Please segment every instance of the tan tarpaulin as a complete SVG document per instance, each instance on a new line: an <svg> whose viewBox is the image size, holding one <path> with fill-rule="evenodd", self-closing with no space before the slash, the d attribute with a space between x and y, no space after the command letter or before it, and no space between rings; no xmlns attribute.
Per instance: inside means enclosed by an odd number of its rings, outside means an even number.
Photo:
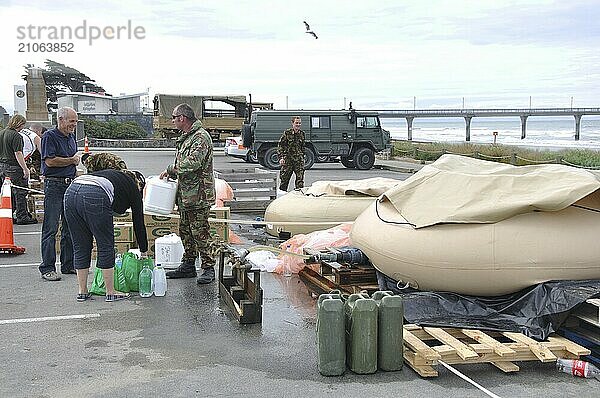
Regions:
<svg viewBox="0 0 600 398"><path fill-rule="evenodd" d="M441 223L492 223L535 210L548 211L556 211L561 210L600 188L599 173L562 165L549 164L520 167L455 155L444 155L383 195L407 221L419 228Z"/></svg>
<svg viewBox="0 0 600 398"><path fill-rule="evenodd" d="M301 191L306 195L310 195L319 196L324 194L331 195L362 195L375 197L379 196L401 182L400 180L378 177L359 180L324 181L317 181L307 188Z"/></svg>

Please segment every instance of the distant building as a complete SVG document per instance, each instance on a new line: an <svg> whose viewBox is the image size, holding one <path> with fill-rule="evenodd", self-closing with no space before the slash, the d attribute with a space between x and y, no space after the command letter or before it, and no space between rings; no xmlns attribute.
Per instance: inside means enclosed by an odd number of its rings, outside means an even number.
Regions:
<svg viewBox="0 0 600 398"><path fill-rule="evenodd" d="M152 114L145 112L142 106L142 98L147 96L147 93L115 96L104 95L103 93L77 92L58 92L57 96L59 108L66 106L73 108L78 113L81 118L91 118L100 121L104 121L113 120L122 122L127 121L137 121L149 135L153 135L152 118Z"/></svg>
<svg viewBox="0 0 600 398"><path fill-rule="evenodd" d="M101 94L85 92L59 92L57 95L59 107L67 106L73 108L81 115L92 114L90 115L109 114L142 114L141 99L148 94L144 93L118 96L109 96Z"/></svg>

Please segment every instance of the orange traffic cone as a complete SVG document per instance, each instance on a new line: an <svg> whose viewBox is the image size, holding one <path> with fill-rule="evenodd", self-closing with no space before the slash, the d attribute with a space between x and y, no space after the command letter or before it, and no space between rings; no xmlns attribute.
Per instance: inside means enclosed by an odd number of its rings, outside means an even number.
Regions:
<svg viewBox="0 0 600 398"><path fill-rule="evenodd" d="M11 181L9 177L6 176L1 190L0 209L0 253L21 254L25 253L25 248L16 246L14 245L12 213L11 194Z"/></svg>
<svg viewBox="0 0 600 398"><path fill-rule="evenodd" d="M89 152L88 139L86 135L84 138L84 154L89 154L90 150Z"/></svg>

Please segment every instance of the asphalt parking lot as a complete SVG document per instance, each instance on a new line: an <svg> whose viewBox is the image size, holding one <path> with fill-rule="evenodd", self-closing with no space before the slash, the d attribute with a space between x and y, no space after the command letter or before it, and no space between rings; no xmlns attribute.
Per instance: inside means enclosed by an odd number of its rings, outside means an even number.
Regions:
<svg viewBox="0 0 600 398"><path fill-rule="evenodd" d="M37 267L40 257L39 241L41 225L14 226L15 242L28 250L21 256L0 256L0 397L123 397L160 396L183 397L193 396L224 397L322 397L420 396L425 397L485 397L484 393L440 366L438 378L422 379L408 367L398 372L381 372L371 375L356 375L348 371L344 376L327 378L318 374L315 335L315 303L296 276L289 278L271 274L263 274L264 303L262 324L240 326L219 301L216 283L199 287L193 279L169 280L167 296L144 299L137 296L123 302L105 303L101 296L83 304L75 301L77 291L75 275L65 275L59 283L41 280ZM519 362L520 372L505 374L491 365L467 365L456 368L500 397L596 397L600 389L600 381L577 379L556 371L553 363ZM409 175L385 170L355 171L333 164L318 164L306 173L306 181L350 179L380 176L403 179ZM173 151L118 151L132 169L142 170L146 175L156 175L172 160ZM216 152L215 169L258 167Z"/></svg>

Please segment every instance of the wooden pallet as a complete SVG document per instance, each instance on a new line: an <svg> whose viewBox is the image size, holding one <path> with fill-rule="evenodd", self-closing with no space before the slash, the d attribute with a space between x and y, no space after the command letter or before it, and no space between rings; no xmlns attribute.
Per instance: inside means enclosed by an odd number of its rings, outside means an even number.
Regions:
<svg viewBox="0 0 600 398"><path fill-rule="evenodd" d="M588 299L572 311L559 330L558 333L567 338L589 349L591 353L582 359L591 362L597 366L600 366L600 299Z"/></svg>
<svg viewBox="0 0 600 398"><path fill-rule="evenodd" d="M371 266L357 265L350 265L333 261L321 261L319 265L319 272L306 270L299 272L300 279L305 283L311 294L317 295L330 292L330 290L335 289L349 294L364 291L371 293L378 290L377 278L375 269ZM312 255L320 251L309 248L304 248L304 254ZM331 250L325 249L320 252L328 252Z"/></svg>
<svg viewBox="0 0 600 398"><path fill-rule="evenodd" d="M406 363L422 377L435 377L439 375L435 367L441 361L447 364L463 364L490 363L504 372L517 372L520 368L513 362L518 361L531 361L554 362L558 357L576 359L580 356L590 354L589 350L560 336L554 335L549 337L547 341L538 342L520 333L508 332L495 333L466 329L423 327L409 324L404 326L404 358Z"/></svg>

